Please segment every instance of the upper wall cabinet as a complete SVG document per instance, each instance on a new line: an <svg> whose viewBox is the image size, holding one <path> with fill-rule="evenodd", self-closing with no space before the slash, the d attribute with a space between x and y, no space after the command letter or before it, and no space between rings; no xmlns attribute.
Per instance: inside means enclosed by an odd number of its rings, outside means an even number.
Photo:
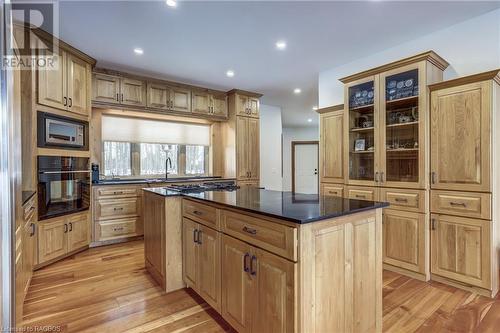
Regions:
<svg viewBox="0 0 500 333"><path fill-rule="evenodd" d="M127 78L111 75L95 73L93 77L93 96L92 100L95 102L101 102L109 104L114 104L136 106L146 106L146 82L144 81Z"/></svg>
<svg viewBox="0 0 500 333"><path fill-rule="evenodd" d="M191 108L191 92L189 89L174 87L170 87L166 85L148 82L147 87L147 106L151 108L162 109L167 111L190 112Z"/></svg>
<svg viewBox="0 0 500 333"><path fill-rule="evenodd" d="M90 63L71 53L61 49L56 60L56 64L55 68L51 68L41 69L37 71L37 100L38 104L75 113L82 115L89 115L91 107L90 93L91 71L91 63ZM45 56L51 56L50 51L44 50L39 52Z"/></svg>
<svg viewBox="0 0 500 333"><path fill-rule="evenodd" d="M259 118L260 114L259 113L259 100L257 97L245 95L242 93L236 93L236 101L237 105L236 114L240 116L245 116L250 117Z"/></svg>
<svg viewBox="0 0 500 333"><path fill-rule="evenodd" d="M343 128L343 105L338 106L321 110L320 121L320 140L321 144L320 149L320 178L322 183L344 183L343 148L343 137L344 133Z"/></svg>
<svg viewBox="0 0 500 333"><path fill-rule="evenodd" d="M425 138L429 127L428 110L429 94L426 86L442 80L442 72L448 64L435 53L431 51L342 79L345 84L345 101L344 140L346 146L344 166L347 171L347 184L355 185L412 188L425 188L428 178L428 171L424 170L428 164L428 152L426 148L429 143Z"/></svg>
<svg viewBox="0 0 500 333"><path fill-rule="evenodd" d="M225 94L217 94L206 91L200 91L192 90L192 112L195 113L216 116L223 117L227 117L227 102Z"/></svg>

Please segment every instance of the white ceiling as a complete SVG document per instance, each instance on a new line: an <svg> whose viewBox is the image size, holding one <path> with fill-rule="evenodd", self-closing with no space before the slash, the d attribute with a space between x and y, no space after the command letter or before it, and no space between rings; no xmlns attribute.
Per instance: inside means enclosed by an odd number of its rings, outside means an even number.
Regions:
<svg viewBox="0 0 500 333"><path fill-rule="evenodd" d="M354 2L308 2L286 1L260 2L223 1L178 1L177 8L167 7L164 1L69 1L60 3L60 37L98 60L98 66L112 68L220 89L238 88L263 93L262 103L281 107L284 127L297 127L317 124L317 118L311 107L317 104L317 78L319 72L388 48L500 7L498 2L388 2L376 1ZM277 51L274 44L280 39L287 40L287 50ZM145 50L142 56L135 55L133 51L137 46ZM229 68L236 72L232 79L224 75ZM292 94L295 87L303 89L300 95ZM309 117L313 122L307 123Z"/></svg>

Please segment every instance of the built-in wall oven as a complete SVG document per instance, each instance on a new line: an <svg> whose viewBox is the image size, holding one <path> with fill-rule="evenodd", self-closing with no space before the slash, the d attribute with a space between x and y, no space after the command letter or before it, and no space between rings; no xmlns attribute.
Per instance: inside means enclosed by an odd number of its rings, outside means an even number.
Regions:
<svg viewBox="0 0 500 333"><path fill-rule="evenodd" d="M88 150L89 125L88 122L73 119L44 112L37 112L37 135L38 147L59 148L79 150Z"/></svg>
<svg viewBox="0 0 500 333"><path fill-rule="evenodd" d="M41 220L73 213L81 211L88 210L90 206L90 174L89 159L80 157L39 156L38 157L38 196L39 218Z"/></svg>

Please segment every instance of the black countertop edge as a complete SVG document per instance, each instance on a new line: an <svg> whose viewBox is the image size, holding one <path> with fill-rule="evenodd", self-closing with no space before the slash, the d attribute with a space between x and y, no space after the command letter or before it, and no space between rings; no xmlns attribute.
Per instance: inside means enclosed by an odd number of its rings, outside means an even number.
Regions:
<svg viewBox="0 0 500 333"><path fill-rule="evenodd" d="M22 205L25 205L36 193L35 191L22 191Z"/></svg>
<svg viewBox="0 0 500 333"><path fill-rule="evenodd" d="M176 178L162 179L159 181L153 181L150 179L134 179L112 180L101 180L98 182L91 185L95 186L125 185L144 184L156 185L164 183L181 183L192 182L215 181L236 181L236 178L223 178L219 176L210 177L184 177Z"/></svg>

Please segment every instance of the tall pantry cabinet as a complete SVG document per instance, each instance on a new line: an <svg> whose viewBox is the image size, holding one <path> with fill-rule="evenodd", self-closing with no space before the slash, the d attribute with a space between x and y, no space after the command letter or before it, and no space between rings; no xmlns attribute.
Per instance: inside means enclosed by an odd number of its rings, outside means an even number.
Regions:
<svg viewBox="0 0 500 333"><path fill-rule="evenodd" d="M499 199L500 185L500 149L498 145L499 140L500 84L500 69L431 85L430 131L431 149L430 177L431 189L431 279L467 288L481 294L493 297L498 291L498 253L500 245L500 203Z"/></svg>

